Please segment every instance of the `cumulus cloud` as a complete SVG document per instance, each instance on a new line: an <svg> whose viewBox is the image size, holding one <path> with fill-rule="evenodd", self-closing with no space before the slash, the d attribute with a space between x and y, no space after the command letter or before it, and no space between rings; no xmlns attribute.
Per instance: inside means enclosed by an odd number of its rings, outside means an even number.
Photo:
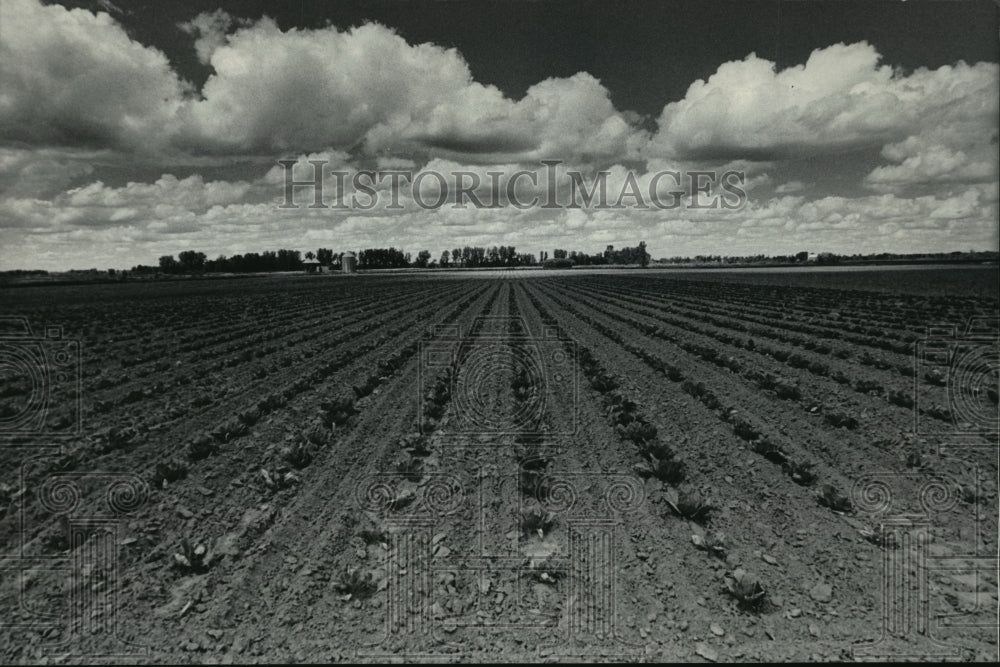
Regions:
<svg viewBox="0 0 1000 667"><path fill-rule="evenodd" d="M431 147L443 149L446 156L477 159L483 163L517 159L538 160L548 158L591 162L618 159L637 154L636 146L641 145L642 133L631 125L624 114L616 110L605 87L589 73L581 72L569 78L551 78L531 86L519 102L504 98L495 88L472 83L455 99L441 101L425 117L412 119L405 127L396 129L387 127L373 143L383 143L397 137L414 140Z"/></svg>
<svg viewBox="0 0 1000 667"><path fill-rule="evenodd" d="M342 33L333 27L317 30L291 30L283 33L272 20L265 18L252 26L238 30L212 52L210 61L214 71L203 87L202 98L184 110L189 144L226 152L281 151L305 150L319 145L343 149L357 147L369 133L385 127L406 128L414 118L428 115L441 101L453 100L472 82L468 66L457 51L428 44L412 46L388 28L370 23Z"/></svg>
<svg viewBox="0 0 1000 667"><path fill-rule="evenodd" d="M487 162L555 156L564 159L619 159L644 141L628 119L614 108L607 89L589 73L540 81L517 103L496 88L474 81L467 63L458 51L428 43L412 45L388 27L369 23L343 31L333 27L282 31L270 17L254 22L232 17L223 10L200 14L178 27L192 36L199 59L214 70L198 93L176 75L163 53L130 39L121 25L107 13L40 5L37 0L10 0L1 6L4 29L0 35L0 111L6 120L0 139L67 145L95 145L151 152L178 148L190 154L263 154L315 150L320 147L382 155L434 154Z"/></svg>
<svg viewBox="0 0 1000 667"><path fill-rule="evenodd" d="M268 17L251 23L216 10L178 25L212 73L199 92L180 79L161 52L134 41L110 15L23 0L0 0L0 264L64 267L60 258L86 256L123 267L192 246L211 254L311 245L443 250L456 244L508 244L530 252L560 247L588 250L646 240L654 255L776 253L816 249L844 252L996 246L998 65L983 63L901 72L883 64L874 46L863 43L817 49L804 64L782 70L752 54L691 85L684 99L665 106L652 133L638 114L616 108L605 85L588 72L536 82L518 101L475 79L460 52L432 44L411 44L384 25L281 30ZM324 160L324 196L331 204L338 185L331 171L370 168L475 173L481 201L500 201L500 209L454 208L455 190L438 210L422 210L405 191L398 210L310 209L312 186L295 189L299 209L280 209L286 173L273 160L299 154L296 181L310 180L309 160ZM557 202L568 203L572 184L564 170L578 168L590 188L599 170L607 170L608 204L630 189L651 205L650 189L677 208L637 210L632 194L622 198L627 210L546 209L548 174L539 159L564 160L555 185ZM743 171L750 202L744 209L691 209L690 170ZM862 148L869 157L854 169L848 197L790 160ZM493 188L489 171L511 174L524 167L537 175L517 181L520 201L539 197L539 205L524 210L507 205L505 188ZM726 197L717 180L701 200ZM135 180L121 185L107 173L127 173ZM425 179L427 199L434 199L436 179ZM667 170L681 172L680 182L655 175ZM247 162L226 172L236 155ZM213 178L191 172L213 167ZM386 197L388 180L374 186ZM159 174L143 182L135 173Z"/></svg>
<svg viewBox="0 0 1000 667"><path fill-rule="evenodd" d="M210 62L215 71L202 90L203 98L184 109L189 143L231 152L304 150L319 144L347 150L363 148L371 153L420 151L487 162L548 156L617 158L627 153L633 128L613 106L607 89L585 71L568 78L547 79L532 86L523 99L514 103L496 88L473 81L468 65L457 51L430 44L411 45L389 28L370 23L342 32L335 28L282 31L268 18L224 38L219 27L229 19L202 15L200 32L211 35Z"/></svg>
<svg viewBox="0 0 1000 667"><path fill-rule="evenodd" d="M0 5L0 116L5 120L0 127L0 140L27 142L33 144L73 146L119 146L139 148L170 131L187 88L161 52L132 40L108 13L65 8L58 5L41 6L36 0L4 0Z"/></svg>
<svg viewBox="0 0 1000 667"><path fill-rule="evenodd" d="M957 183L982 183L995 181L997 177L997 157L996 144L984 141L968 146L967 151L931 142L921 137L911 136L905 141L889 145L883 149L882 155L896 164L877 167L865 177L865 184L872 189L882 191L896 191L912 185L947 186Z"/></svg>
<svg viewBox="0 0 1000 667"><path fill-rule="evenodd" d="M840 44L813 51L806 63L777 72L775 64L752 54L741 61L724 63L710 78L692 83L683 100L666 105L658 120L659 129L649 145L650 154L695 159L745 159L764 160L805 156L895 143L926 131L950 131L959 136L976 129L981 135L996 124L998 66L992 63L958 64L933 70L922 68L907 74L879 64L881 57L872 45L862 42L850 45Z"/></svg>
<svg viewBox="0 0 1000 667"><path fill-rule="evenodd" d="M253 23L245 19L236 19L220 8L212 12L204 12L189 21L180 23L178 26L182 31L195 37L194 45L199 61L205 64L209 63L213 52L225 43L227 33L235 26L243 26Z"/></svg>
<svg viewBox="0 0 1000 667"><path fill-rule="evenodd" d="M106 157L103 152L71 150L55 148L45 148L30 150L22 148L0 147L0 193L4 196L29 197L51 197L66 189L73 182L93 174L94 168L90 161Z"/></svg>
<svg viewBox="0 0 1000 667"><path fill-rule="evenodd" d="M166 174L151 184L132 182L121 188L111 188L98 181L83 187L71 189L56 199L57 202L76 207L98 207L109 208L142 206L153 207L172 206L194 211L204 210L214 205L233 203L242 199L251 187L248 183L220 181L205 182L202 176L196 174L180 179L171 174Z"/></svg>
<svg viewBox="0 0 1000 667"><path fill-rule="evenodd" d="M791 194L800 191L805 188L805 184L801 181L797 180L794 180L783 183L775 188L775 194Z"/></svg>

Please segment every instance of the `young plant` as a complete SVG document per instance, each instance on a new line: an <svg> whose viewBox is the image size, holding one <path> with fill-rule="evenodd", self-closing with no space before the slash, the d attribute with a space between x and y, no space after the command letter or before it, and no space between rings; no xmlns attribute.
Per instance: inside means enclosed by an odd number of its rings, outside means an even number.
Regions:
<svg viewBox="0 0 1000 667"><path fill-rule="evenodd" d="M363 571L358 568L353 568L348 565L335 583L334 581L334 587L337 592L342 594L342 600L363 599L370 597L376 592L377 586L373 579L372 573Z"/></svg>
<svg viewBox="0 0 1000 667"><path fill-rule="evenodd" d="M514 378L511 383L511 388L513 392L515 400L522 403L529 400L533 392L533 385L529 376L526 370L522 369Z"/></svg>
<svg viewBox="0 0 1000 667"><path fill-rule="evenodd" d="M653 459L653 458L662 460L667 459L673 459L675 455L673 449L667 444L659 440L651 440L643 443L640 447L640 453L647 458Z"/></svg>
<svg viewBox="0 0 1000 667"><path fill-rule="evenodd" d="M188 469L184 462L178 458L173 458L167 461L157 463L155 469L152 479L153 486L159 488L165 488L168 484L179 480L187 476Z"/></svg>
<svg viewBox="0 0 1000 667"><path fill-rule="evenodd" d="M826 422L833 426L838 428L842 427L852 430L857 428L859 424L858 420L845 412L835 411L826 414L824 418Z"/></svg>
<svg viewBox="0 0 1000 667"><path fill-rule="evenodd" d="M778 398L789 400L799 400L802 396L800 388L795 384L785 381L779 381L774 385L774 390Z"/></svg>
<svg viewBox="0 0 1000 667"><path fill-rule="evenodd" d="M187 453L190 459L195 460L200 460L212 455L218 451L218 447L210 434L202 433L187 444Z"/></svg>
<svg viewBox="0 0 1000 667"><path fill-rule="evenodd" d="M436 420L440 419L444 414L451 396L453 377L453 372L451 368L448 368L443 375L436 378L434 385L425 398L424 405L424 413L428 418Z"/></svg>
<svg viewBox="0 0 1000 667"><path fill-rule="evenodd" d="M760 438L761 434L751 423L741 418L737 417L733 422L733 429L736 436L744 440L753 441Z"/></svg>
<svg viewBox="0 0 1000 667"><path fill-rule="evenodd" d="M695 490L687 490L677 493L668 494L666 501L670 507L678 516L697 523L703 523L707 521L710 513L714 508L706 502L699 492Z"/></svg>
<svg viewBox="0 0 1000 667"><path fill-rule="evenodd" d="M302 439L314 445L321 447L329 443L330 439L331 433L320 421L312 424L301 432Z"/></svg>
<svg viewBox="0 0 1000 667"><path fill-rule="evenodd" d="M273 474L267 470L262 468L260 473L264 486L272 491L280 491L298 484L300 481L299 477L290 471L279 471Z"/></svg>
<svg viewBox="0 0 1000 667"><path fill-rule="evenodd" d="M817 495L817 499L820 505L827 507L835 512L848 513L852 510L852 505L850 499L841 493L833 486L828 484L823 486Z"/></svg>
<svg viewBox="0 0 1000 667"><path fill-rule="evenodd" d="M527 572L528 577L535 582L552 586L557 585L559 581L565 578L567 574L564 570L556 569L553 565L550 558L538 561L532 561L529 565Z"/></svg>
<svg viewBox="0 0 1000 667"><path fill-rule="evenodd" d="M597 391L601 393L607 393L619 387L619 384L615 378L602 371L597 371L590 379L591 386Z"/></svg>
<svg viewBox="0 0 1000 667"><path fill-rule="evenodd" d="M738 601L740 606L746 609L759 609L764 600L766 593L758 578L738 567L726 580L726 591Z"/></svg>
<svg viewBox="0 0 1000 667"><path fill-rule="evenodd" d="M626 426L635 420L638 409L638 405L633 401L616 392L607 398L610 405L609 415L613 423L618 426Z"/></svg>
<svg viewBox="0 0 1000 667"><path fill-rule="evenodd" d="M236 417L232 417L223 424L212 431L211 435L216 440L223 443L228 442L245 434L248 430L248 426Z"/></svg>
<svg viewBox="0 0 1000 667"><path fill-rule="evenodd" d="M237 414L237 419L248 426L252 426L258 422L264 412L258 406L253 406Z"/></svg>
<svg viewBox="0 0 1000 667"><path fill-rule="evenodd" d="M753 451L763 456L774 463L781 465L785 465L788 461L787 455L775 444L767 438L763 438L758 440L753 441L751 445Z"/></svg>
<svg viewBox="0 0 1000 667"><path fill-rule="evenodd" d="M635 465L635 469L638 474L643 477L653 477L664 482L672 484L677 484L684 480L685 474L685 467L683 462L672 458L659 459L654 456Z"/></svg>
<svg viewBox="0 0 1000 667"><path fill-rule="evenodd" d="M321 403L321 418L326 426L334 425L339 426L345 424L353 415L358 414L358 410L354 407L354 400L348 397L342 397Z"/></svg>
<svg viewBox="0 0 1000 667"><path fill-rule="evenodd" d="M555 516L550 512L544 511L541 507L533 506L523 511L521 517L521 528L525 535L529 535L535 532L541 540L554 526L556 522Z"/></svg>
<svg viewBox="0 0 1000 667"><path fill-rule="evenodd" d="M358 532L357 534L366 545L381 544L388 544L390 540L389 535L382 531L369 529L365 529Z"/></svg>
<svg viewBox="0 0 1000 667"><path fill-rule="evenodd" d="M309 448L308 443L300 439L296 439L290 445L286 446L281 449L281 455L284 460L296 468L301 469L309 465L313 459L313 455Z"/></svg>
<svg viewBox="0 0 1000 667"><path fill-rule="evenodd" d="M207 571L213 562L213 555L203 544L199 544L192 546L188 539L184 538L181 545L182 549L182 553L174 553L173 557L175 567L191 572L202 573Z"/></svg>
<svg viewBox="0 0 1000 667"><path fill-rule="evenodd" d="M363 384L354 386L352 388L357 398L360 399L370 395L377 387L380 382L380 377L376 374L368 377Z"/></svg>
<svg viewBox="0 0 1000 667"><path fill-rule="evenodd" d="M817 475L813 470L815 463L808 461L798 461L790 460L785 465L785 469L795 483L805 486L809 486L817 480Z"/></svg>
<svg viewBox="0 0 1000 667"><path fill-rule="evenodd" d="M896 540L894 532L874 529L864 525L859 531L863 538L870 543L885 549L896 549L900 547Z"/></svg>
<svg viewBox="0 0 1000 667"><path fill-rule="evenodd" d="M624 438L631 441L637 445L641 445L656 438L657 434L656 426L644 421L637 420L632 421L626 426L618 426L618 432Z"/></svg>
<svg viewBox="0 0 1000 667"><path fill-rule="evenodd" d="M914 404L913 398L911 392L893 389L888 392L888 401L893 404L905 408L912 408Z"/></svg>
<svg viewBox="0 0 1000 667"><path fill-rule="evenodd" d="M692 535L692 542L696 548L707 552L712 555L722 559L726 559L726 548L724 534L714 531L704 536L697 534Z"/></svg>

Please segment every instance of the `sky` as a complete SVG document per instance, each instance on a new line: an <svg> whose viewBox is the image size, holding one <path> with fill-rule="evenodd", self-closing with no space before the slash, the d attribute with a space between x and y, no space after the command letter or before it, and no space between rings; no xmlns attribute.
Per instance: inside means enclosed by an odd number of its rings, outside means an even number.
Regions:
<svg viewBox="0 0 1000 667"><path fill-rule="evenodd" d="M653 257L821 252L854 253L995 250L998 245L998 8L993 2L842 0L471 2L452 0L354 2L347 0L251 1L0 0L0 269L128 268L189 249L215 256L282 248L351 250L394 246L415 253L471 245L509 245L530 253L561 248L591 252L645 241ZM421 208L404 187L399 208L387 208L387 182L376 186L382 206L350 206L358 191L347 178L346 207L311 209L312 187L295 188L296 208L282 208L285 172L277 160L297 160L295 180L312 178L306 160L324 160L324 202L339 191L333 171L469 172L481 178L480 196L500 195L496 208L463 207L453 188L439 208ZM684 191L673 208L515 207L489 184L489 173L537 172L540 185L519 181L522 202L547 192L543 160L556 160L589 182L605 171L612 202L632 182L640 193ZM737 207L699 208L687 174L741 172L745 200ZM565 199L571 179L561 171L552 188ZM654 176L666 171L682 174L677 184Z"/></svg>

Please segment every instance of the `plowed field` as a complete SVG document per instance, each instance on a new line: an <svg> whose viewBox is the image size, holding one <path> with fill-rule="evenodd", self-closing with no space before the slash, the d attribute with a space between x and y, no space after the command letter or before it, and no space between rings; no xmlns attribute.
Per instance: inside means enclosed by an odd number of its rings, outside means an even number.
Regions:
<svg viewBox="0 0 1000 667"><path fill-rule="evenodd" d="M997 659L997 323L996 270L985 268L935 283L934 272L886 278L868 290L860 279L801 282L777 274L630 272L510 272L359 276L304 276L3 290L0 313L10 318L0 346L0 659L6 663L127 657L156 662L448 660L458 661L663 660Z"/></svg>

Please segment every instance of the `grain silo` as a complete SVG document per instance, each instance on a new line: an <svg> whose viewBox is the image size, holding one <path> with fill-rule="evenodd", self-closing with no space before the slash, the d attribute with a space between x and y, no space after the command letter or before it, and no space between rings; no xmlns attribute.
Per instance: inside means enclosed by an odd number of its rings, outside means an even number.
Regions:
<svg viewBox="0 0 1000 667"><path fill-rule="evenodd" d="M342 262L342 269L344 273L355 273L357 269L357 260L356 256L353 252L349 251L343 254L341 262Z"/></svg>

